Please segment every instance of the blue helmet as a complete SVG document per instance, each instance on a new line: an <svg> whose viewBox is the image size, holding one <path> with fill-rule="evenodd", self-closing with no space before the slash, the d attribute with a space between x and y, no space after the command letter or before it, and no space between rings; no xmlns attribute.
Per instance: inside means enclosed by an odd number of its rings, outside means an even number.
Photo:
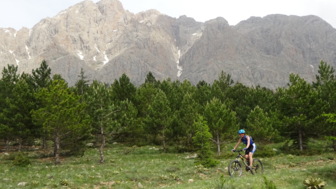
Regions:
<svg viewBox="0 0 336 189"><path fill-rule="evenodd" d="M245 130L244 129L240 129L238 132L238 134L245 134Z"/></svg>

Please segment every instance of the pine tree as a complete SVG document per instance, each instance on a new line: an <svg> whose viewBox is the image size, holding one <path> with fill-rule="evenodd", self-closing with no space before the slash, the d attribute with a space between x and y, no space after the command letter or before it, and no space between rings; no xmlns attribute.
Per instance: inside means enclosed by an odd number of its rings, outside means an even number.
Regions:
<svg viewBox="0 0 336 189"><path fill-rule="evenodd" d="M116 110L116 106L112 103L111 92L108 86L104 84L97 81L94 81L91 85L88 92L85 97L87 105L87 111L91 117L92 121L92 133L97 136L97 140L95 141L99 144L100 163L105 163L104 152L104 148L106 144L106 138L109 134L113 128L112 117Z"/></svg>
<svg viewBox="0 0 336 189"><path fill-rule="evenodd" d="M9 141L18 138L17 133L15 126L16 125L15 120L20 118L14 116L16 115L19 116L16 111L17 111L17 104L15 104L16 100L15 97L17 93L13 91L17 91L16 88L16 84L18 83L20 76L18 73L18 67L13 65L7 65L7 67L3 68L2 75L2 77L0 81L0 136L8 142ZM20 127L22 126L19 122Z"/></svg>
<svg viewBox="0 0 336 189"><path fill-rule="evenodd" d="M167 137L166 139L167 134L165 133L170 132L171 114L171 110L169 104L169 102L165 94L162 90L159 90L150 104L148 110L146 119L147 121L148 128L151 132L155 138L159 137L159 141L162 141L162 145L164 150L166 150L166 145Z"/></svg>
<svg viewBox="0 0 336 189"><path fill-rule="evenodd" d="M229 108L224 103L220 102L218 98L213 98L210 102L209 101L205 107L204 114L204 115L206 119L213 137L213 141L217 146L217 154L220 155L221 149L222 140L225 139L222 137L226 136L227 137L232 135L230 134L238 129L238 125L236 117L236 113Z"/></svg>
<svg viewBox="0 0 336 189"><path fill-rule="evenodd" d="M259 142L260 141L269 142L273 139L278 136L278 132L272 125L272 121L268 114L263 111L264 110L259 107L259 105L252 110L248 116L247 121L247 127L249 131L249 132L253 138L257 138Z"/></svg>
<svg viewBox="0 0 336 189"><path fill-rule="evenodd" d="M194 123L195 131L195 135L193 138L194 145L196 146L198 154L198 159L195 164L200 164L204 166L205 167L213 167L220 163L213 158L213 153L211 150L211 140L212 136L210 132L209 133L209 128L203 116L199 115L197 119Z"/></svg>
<svg viewBox="0 0 336 189"><path fill-rule="evenodd" d="M302 152L306 147L307 139L314 136L317 136L314 128L315 124L315 120L319 117L321 113L316 110L320 110L323 105L322 101L318 97L317 91L313 89L312 85L308 83L297 75L291 73L289 87L285 89L279 89L278 91L280 96L279 100L280 110L284 117L284 127L282 127L282 133L286 133L289 137L295 141L296 145Z"/></svg>
<svg viewBox="0 0 336 189"><path fill-rule="evenodd" d="M45 132L47 136L51 136L54 143L54 148L55 162L56 164L60 163L60 158L62 141L67 137L80 137L90 132L89 121L85 112L85 104L81 103L79 96L75 95L68 87L66 82L59 76L55 75L53 80L47 88L43 88L36 93L36 97L41 100L41 106L39 109L32 111L33 120L37 123L42 125Z"/></svg>

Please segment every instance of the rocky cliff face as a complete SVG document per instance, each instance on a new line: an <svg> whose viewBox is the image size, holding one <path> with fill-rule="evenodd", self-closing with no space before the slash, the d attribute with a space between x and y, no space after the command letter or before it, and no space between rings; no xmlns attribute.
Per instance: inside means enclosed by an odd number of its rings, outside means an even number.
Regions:
<svg viewBox="0 0 336 189"><path fill-rule="evenodd" d="M46 60L53 72L61 74L72 86L77 80L82 67L89 78L111 83L125 72L135 84L142 84L148 72L152 72L157 79L189 80L195 84L202 79L210 83L217 78L221 71L231 74L234 80L249 85L259 85L271 88L286 85L289 73L297 73L311 82L317 72L319 61L323 60L334 66L336 65L336 30L327 23L316 16L299 17L295 16L272 15L262 18L251 18L231 27L224 18L218 18L202 23L197 22L193 19L183 16L175 19L153 10L135 14L126 11L118 0L102 0L97 3L87 0L66 9L52 18L47 18L38 23L31 29L24 28L18 31L10 28L0 29L0 68L10 64L17 64L20 71L29 72L33 69L38 67L42 60Z"/></svg>
<svg viewBox="0 0 336 189"><path fill-rule="evenodd" d="M335 67L336 63L336 30L327 23L316 16L308 16L304 17L277 15L270 15L263 18L255 18L253 17L234 26L229 26L225 20L218 18L205 23L205 29L201 38L194 44L192 49L185 54L181 62L182 67L188 67L181 76L185 79L189 78L195 82L199 76L207 81L211 81L215 79L222 70L231 75L235 81L250 85L259 85L271 88L287 85L289 73L296 73L307 80L312 81L317 73L319 63L322 60ZM202 56L194 56L198 54Z"/></svg>

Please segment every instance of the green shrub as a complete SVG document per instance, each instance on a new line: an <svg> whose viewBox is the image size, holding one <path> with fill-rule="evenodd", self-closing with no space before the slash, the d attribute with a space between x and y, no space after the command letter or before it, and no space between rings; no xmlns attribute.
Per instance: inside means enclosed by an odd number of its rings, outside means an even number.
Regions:
<svg viewBox="0 0 336 189"><path fill-rule="evenodd" d="M199 164L203 165L203 166L208 168L217 166L219 163L220 162L216 160L211 158L206 158L208 159L200 159L196 160L196 162L194 163Z"/></svg>
<svg viewBox="0 0 336 189"><path fill-rule="evenodd" d="M326 184L322 179L318 178L311 178L313 177L305 179L303 183L304 183L304 184L307 188L308 189L319 189L323 188Z"/></svg>
<svg viewBox="0 0 336 189"><path fill-rule="evenodd" d="M298 150L298 146L297 141L291 140L286 140L282 147L281 146L280 150L285 153L297 155L301 155L302 153L302 152Z"/></svg>
<svg viewBox="0 0 336 189"><path fill-rule="evenodd" d="M5 153L5 154L2 159L5 160L14 160L15 158L16 153Z"/></svg>
<svg viewBox="0 0 336 189"><path fill-rule="evenodd" d="M271 148L273 147L267 146L257 146L257 150L256 153L258 157L272 157L276 155L277 155L278 150Z"/></svg>
<svg viewBox="0 0 336 189"><path fill-rule="evenodd" d="M276 187L273 181L271 180L269 180L264 176L263 175L265 186L266 189L276 189Z"/></svg>
<svg viewBox="0 0 336 189"><path fill-rule="evenodd" d="M16 166L25 167L31 164L31 162L27 154L19 152L20 153L17 153L14 155L13 164L14 165Z"/></svg>
<svg viewBox="0 0 336 189"><path fill-rule="evenodd" d="M68 180L64 179L66 180L62 180L59 182L61 186L69 186L70 185Z"/></svg>

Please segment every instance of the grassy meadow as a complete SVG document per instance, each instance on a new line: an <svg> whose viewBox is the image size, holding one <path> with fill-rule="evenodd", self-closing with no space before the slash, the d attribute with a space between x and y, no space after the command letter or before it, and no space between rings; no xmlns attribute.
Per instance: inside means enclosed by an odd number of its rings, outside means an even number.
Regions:
<svg viewBox="0 0 336 189"><path fill-rule="evenodd" d="M327 183L325 188L336 188L336 162L335 153L328 153L306 156L300 156L280 154L281 155L265 158L259 158L263 161L265 170L263 175L252 175L248 172L244 172L242 176L237 178L231 178L227 172L227 167L230 161L235 158L235 154L230 152L229 149L223 149L223 155L216 158L220 161L219 165L213 168L206 168L194 165L193 153L162 153L158 147L151 146L133 147L118 144L106 146L105 155L106 162L103 164L98 163L99 155L97 149L92 148L88 149L82 157L72 157L62 158L62 163L54 166L52 158L40 158L36 151L27 152L30 158L31 164L25 167L17 166L13 165L13 161L8 158L11 154L7 153L0 153L0 188L6 189L15 188L81 188L106 189L110 188L117 189L131 189L144 188L149 189L154 188L180 189L184 188L191 189L251 188L267 188L265 182L273 182L277 188L295 188L300 189L305 188L303 181L309 177L320 178ZM258 152L254 157L258 157Z"/></svg>

